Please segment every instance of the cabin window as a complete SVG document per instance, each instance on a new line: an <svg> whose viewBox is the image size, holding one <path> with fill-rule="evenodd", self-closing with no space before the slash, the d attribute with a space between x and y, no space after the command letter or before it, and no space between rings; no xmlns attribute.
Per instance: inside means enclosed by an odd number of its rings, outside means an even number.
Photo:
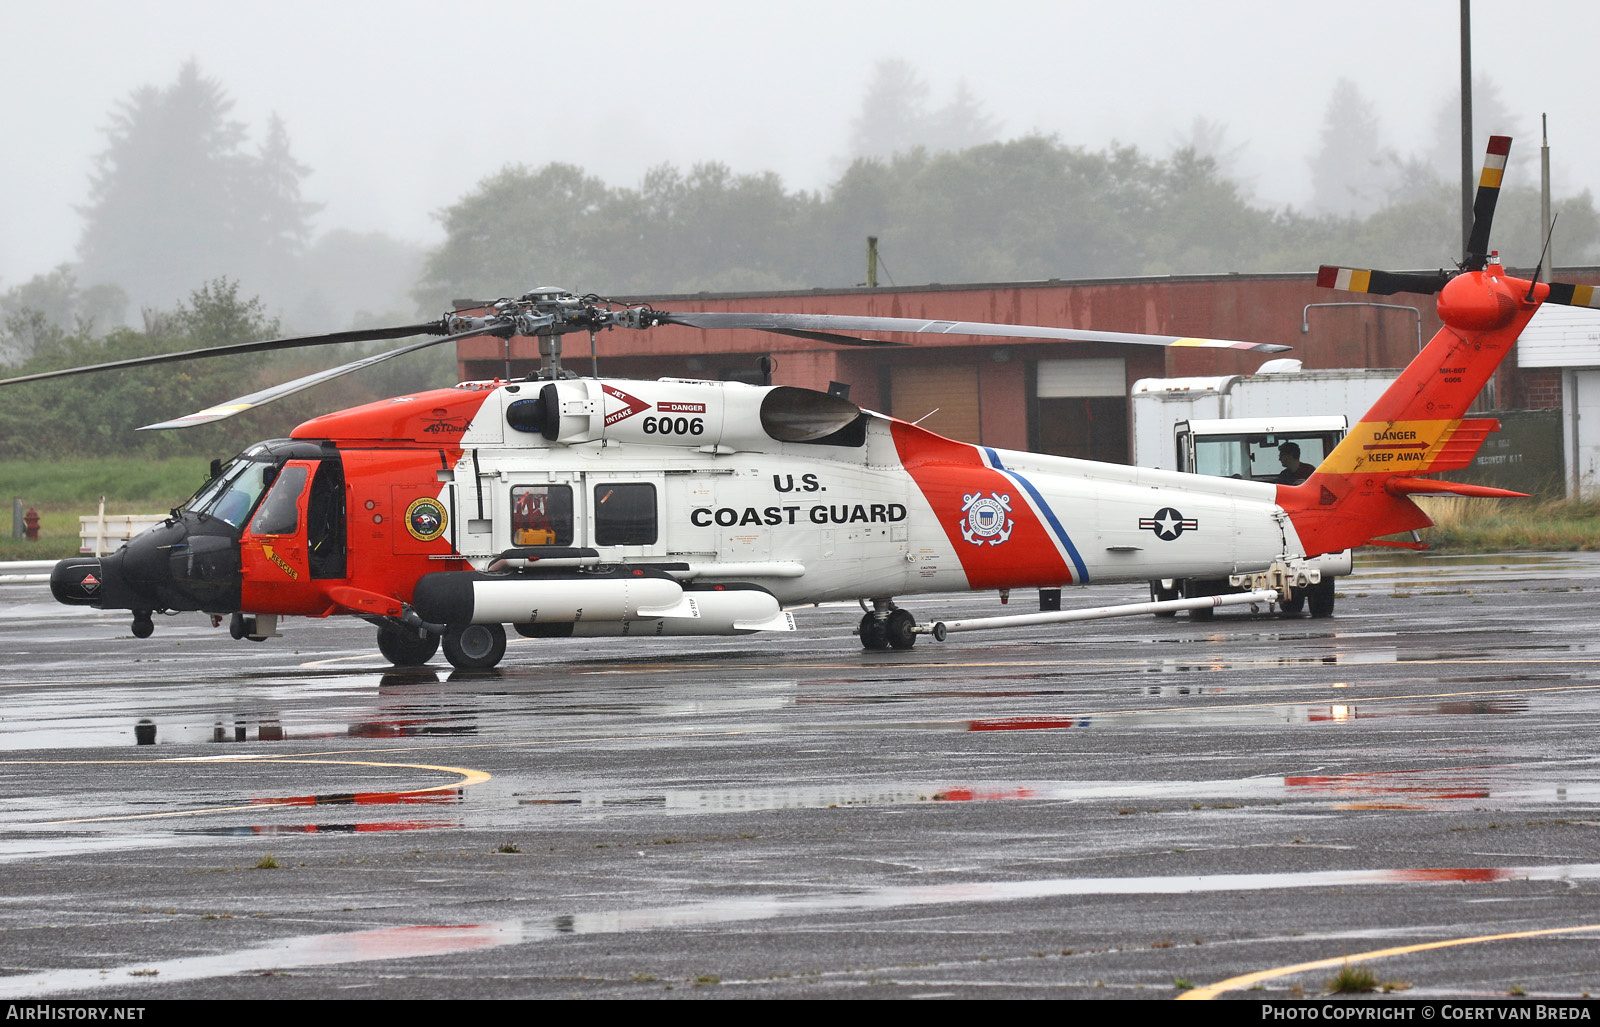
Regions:
<svg viewBox="0 0 1600 1027"><path fill-rule="evenodd" d="M629 545L650 545L657 541L656 487L650 483L603 483L594 486L595 546Z"/></svg>
<svg viewBox="0 0 1600 1027"><path fill-rule="evenodd" d="M272 535L277 536L294 534L299 528L298 500L307 480L307 469L303 466L292 465L285 468L276 478L265 500L251 523L251 531L257 535ZM219 512L219 516L227 516Z"/></svg>
<svg viewBox="0 0 1600 1027"><path fill-rule="evenodd" d="M512 491L512 543L519 547L548 545L555 546L570 546L573 541L573 498L570 486L563 485L515 486Z"/></svg>

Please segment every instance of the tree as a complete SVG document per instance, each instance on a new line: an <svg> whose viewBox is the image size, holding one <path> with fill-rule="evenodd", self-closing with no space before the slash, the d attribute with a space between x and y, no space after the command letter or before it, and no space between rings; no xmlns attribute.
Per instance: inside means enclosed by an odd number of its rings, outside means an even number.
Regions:
<svg viewBox="0 0 1600 1027"><path fill-rule="evenodd" d="M1187 131L1178 135L1173 150L1192 150L1197 157L1210 159L1214 163L1218 174L1239 184L1242 190L1251 183L1242 173L1243 158L1248 147L1247 143L1233 144L1228 138L1229 129L1226 123L1196 115Z"/></svg>
<svg viewBox="0 0 1600 1027"><path fill-rule="evenodd" d="M0 295L0 364L28 358L42 342L76 331L94 334L121 325L128 299L119 287L105 283L84 289L78 287L75 273L71 265L63 264L46 274L38 275Z"/></svg>
<svg viewBox="0 0 1600 1027"><path fill-rule="evenodd" d="M1349 79L1340 78L1336 83L1325 113L1318 151L1310 160L1312 187L1311 209L1319 213L1363 217L1382 206L1389 190L1389 181L1384 172L1389 163L1380 142L1378 117L1374 106Z"/></svg>
<svg viewBox="0 0 1600 1027"><path fill-rule="evenodd" d="M897 59L879 61L864 96L860 113L852 122L851 153L853 157L885 158L921 147L936 152L959 150L989 142L998 135L1000 126L962 80L950 102L936 110L929 110L930 88L909 62Z"/></svg>
<svg viewBox="0 0 1600 1027"><path fill-rule="evenodd" d="M447 232L446 243L428 259L414 296L425 309L448 309L453 298L496 298L523 294L533 286L566 283L595 283L570 287L597 291L611 289L596 232L596 215L607 206L611 195L605 183L572 165L553 163L536 170L521 165L509 166L479 183L475 190L436 216Z"/></svg>
<svg viewBox="0 0 1600 1027"><path fill-rule="evenodd" d="M164 88L142 86L116 108L106 131L108 147L97 156L79 249L82 279L91 283L116 282L138 306L170 307L198 283L222 275L248 279L253 289L279 292L287 278L288 266L305 243L314 206L301 201L298 187L308 170L292 158L282 122L274 118L258 154L245 152L246 126L228 116L233 104L217 81L202 75L193 60L183 65L174 83Z"/></svg>

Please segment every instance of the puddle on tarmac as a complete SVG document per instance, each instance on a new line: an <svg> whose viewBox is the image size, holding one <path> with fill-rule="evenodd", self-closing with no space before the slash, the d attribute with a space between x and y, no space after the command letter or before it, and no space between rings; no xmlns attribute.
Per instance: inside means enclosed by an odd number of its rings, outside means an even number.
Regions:
<svg viewBox="0 0 1600 1027"><path fill-rule="evenodd" d="M749 811L798 808L838 808L956 802L1025 801L1144 801L1172 803L1175 812L1201 801L1278 802L1287 800L1338 803L1386 800L1420 803L1462 799L1555 803L1600 801L1600 783L1571 778L1538 780L1514 768L1467 768L1395 773L1273 776L1205 781L1097 781L899 782L854 786L658 790L649 792L581 791L523 795L517 800L523 806L564 806L598 810L635 808L693 811Z"/></svg>
<svg viewBox="0 0 1600 1027"><path fill-rule="evenodd" d="M966 720L966 731L1024 731L1098 727L1151 729L1288 724L1336 725L1358 721L1404 717L1475 715L1512 716L1527 713L1528 703L1521 699L1488 700L1422 701L1403 700L1330 703L1262 703L1210 708L1109 711L1080 717L1023 716ZM1196 689L1193 694L1219 694L1227 689ZM1335 688L1351 687L1347 682L1328 686ZM1234 694L1242 694L1250 689L1233 689Z"/></svg>
<svg viewBox="0 0 1600 1027"><path fill-rule="evenodd" d="M292 825L180 829L173 833L180 835L196 835L230 837L251 837L306 834L363 833L380 833L458 828L463 826L459 820L410 820L361 823Z"/></svg>
<svg viewBox="0 0 1600 1027"><path fill-rule="evenodd" d="M1172 811L1183 813L1194 803L1306 801L1342 805L1354 802L1402 802L1421 809L1423 804L1459 800L1561 804L1600 802L1600 782L1569 776L1566 768L1551 768L1538 777L1519 767L1470 767L1370 773L1270 776L1202 781L958 781L888 782L872 785L811 787L672 789L645 792L583 791L518 794L520 806L564 806L598 810L636 808L694 811L748 811L797 808L837 808L925 804L941 802L1038 801L1140 801L1168 803Z"/></svg>
<svg viewBox="0 0 1600 1027"><path fill-rule="evenodd" d="M1094 895L1158 895L1386 885L1489 884L1508 881L1576 881L1600 879L1600 863L1540 867L1412 868L1163 877L1049 879L918 886L866 887L831 893L759 896L640 909L567 914L548 919L507 920L470 925L410 926L289 938L241 951L138 963L103 970L69 969L0 977L0 996L38 998L113 987L125 993L140 984L166 984L247 973L376 961L436 957L534 942L552 942L564 936L675 929L793 917L869 912L942 905L972 905Z"/></svg>

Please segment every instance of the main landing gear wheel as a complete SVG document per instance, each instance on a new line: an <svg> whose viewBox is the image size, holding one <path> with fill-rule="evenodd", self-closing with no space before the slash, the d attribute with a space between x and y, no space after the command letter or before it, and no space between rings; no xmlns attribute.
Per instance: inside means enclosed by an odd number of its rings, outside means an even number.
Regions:
<svg viewBox="0 0 1600 1027"><path fill-rule="evenodd" d="M440 639L437 634L426 632L420 635L415 631L395 624L385 623L377 629L377 644L382 655L397 667L411 667L424 665L438 650Z"/></svg>
<svg viewBox="0 0 1600 1027"><path fill-rule="evenodd" d="M894 609L885 617L880 617L874 612L864 612L858 631L863 647L868 650L878 651L890 649L907 650L914 646L916 639L915 627L916 619L908 610Z"/></svg>
<svg viewBox="0 0 1600 1027"><path fill-rule="evenodd" d="M499 663L506 649L506 636L503 624L481 624L453 625L448 628L442 640L445 656L455 668L472 670L492 668Z"/></svg>
<svg viewBox="0 0 1600 1027"><path fill-rule="evenodd" d="M890 645L887 630L887 622L878 618L872 613L868 612L863 615L859 628L859 634L863 648L869 650L886 650Z"/></svg>
<svg viewBox="0 0 1600 1027"><path fill-rule="evenodd" d="M1333 616L1335 604L1335 579L1327 577L1306 591L1307 605L1312 618L1325 618Z"/></svg>
<svg viewBox="0 0 1600 1027"><path fill-rule="evenodd" d="M886 620L884 628L888 646L900 650L909 650L915 645L916 635L912 629L916 626L915 617L908 610L896 609Z"/></svg>

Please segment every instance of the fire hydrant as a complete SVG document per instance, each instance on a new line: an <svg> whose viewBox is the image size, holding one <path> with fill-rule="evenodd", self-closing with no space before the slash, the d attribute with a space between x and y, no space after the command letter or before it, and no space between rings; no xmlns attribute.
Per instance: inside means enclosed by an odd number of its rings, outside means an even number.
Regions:
<svg viewBox="0 0 1600 1027"><path fill-rule="evenodd" d="M39 515L35 509L29 507L24 516L24 537L30 541L37 541L39 536Z"/></svg>

